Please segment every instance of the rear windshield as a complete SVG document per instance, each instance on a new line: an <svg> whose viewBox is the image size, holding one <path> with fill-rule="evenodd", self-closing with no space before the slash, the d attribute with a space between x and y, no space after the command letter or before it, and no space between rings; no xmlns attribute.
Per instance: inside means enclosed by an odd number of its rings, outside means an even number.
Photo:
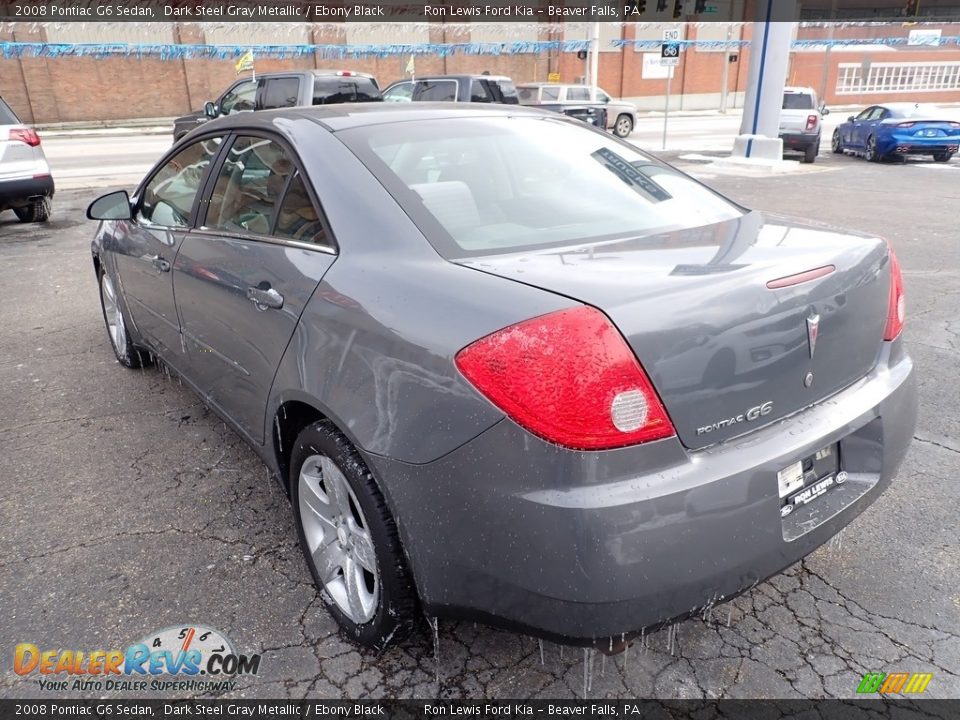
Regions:
<svg viewBox="0 0 960 720"><path fill-rule="evenodd" d="M10 107L6 104L2 98L0 98L0 125L9 125L20 124L19 120Z"/></svg>
<svg viewBox="0 0 960 720"><path fill-rule="evenodd" d="M416 81L413 95L413 99L417 101L432 102L449 102L456 101L457 91L457 82L454 80L422 80Z"/></svg>
<svg viewBox="0 0 960 720"><path fill-rule="evenodd" d="M783 102L782 109L798 109L805 110L814 108L814 100L812 95L804 93L785 93L783 97Z"/></svg>
<svg viewBox="0 0 960 720"><path fill-rule="evenodd" d="M528 105L535 104L539 101L538 94L538 88L524 87L521 86L518 90L519 100L520 104Z"/></svg>
<svg viewBox="0 0 960 720"><path fill-rule="evenodd" d="M377 101L381 99L381 94L376 82L369 78L357 77L329 76L331 77L317 77L314 84L313 105Z"/></svg>
<svg viewBox="0 0 960 720"><path fill-rule="evenodd" d="M337 133L386 187L444 257L464 257L637 236L672 230L703 226L740 216L743 210L702 185L628 145L563 119L516 117L477 118L473 117L387 124L355 128Z"/></svg>

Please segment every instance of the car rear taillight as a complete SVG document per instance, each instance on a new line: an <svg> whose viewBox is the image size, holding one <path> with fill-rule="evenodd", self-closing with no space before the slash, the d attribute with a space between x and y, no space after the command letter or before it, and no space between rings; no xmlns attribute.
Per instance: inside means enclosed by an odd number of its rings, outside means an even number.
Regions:
<svg viewBox="0 0 960 720"><path fill-rule="evenodd" d="M916 123L914 122L906 122L902 123L898 123L897 126L899 128L909 128L913 127Z"/></svg>
<svg viewBox="0 0 960 720"><path fill-rule="evenodd" d="M354 73L350 71L338 71L337 70L336 75L343 77L351 77L355 74Z"/></svg>
<svg viewBox="0 0 960 720"><path fill-rule="evenodd" d="M30 128L15 128L9 131L9 141L19 141L33 147L40 145L41 141L36 131Z"/></svg>
<svg viewBox="0 0 960 720"><path fill-rule="evenodd" d="M510 326L478 340L460 351L455 358L458 369L484 396L521 426L548 441L574 449L591 450L610 449L669 437L675 434L674 427L648 377L624 339L608 318L596 308L581 306L548 314Z"/></svg>
<svg viewBox="0 0 960 720"><path fill-rule="evenodd" d="M815 115L809 115L806 122L806 131L811 131L817 127L818 121L818 117Z"/></svg>
<svg viewBox="0 0 960 720"><path fill-rule="evenodd" d="M887 319L884 335L884 340L889 341L896 339L903 329L905 318L905 297L903 280L900 265L893 248L889 247L890 267L890 286L888 302Z"/></svg>

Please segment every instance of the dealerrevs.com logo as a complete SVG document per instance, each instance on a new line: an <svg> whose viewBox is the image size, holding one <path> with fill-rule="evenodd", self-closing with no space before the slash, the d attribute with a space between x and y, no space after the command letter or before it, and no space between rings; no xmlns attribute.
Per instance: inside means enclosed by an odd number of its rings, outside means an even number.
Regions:
<svg viewBox="0 0 960 720"><path fill-rule="evenodd" d="M235 689L237 676L258 674L261 658L259 654L246 655L235 652L231 641L220 631L194 624L167 628L147 635L124 650L94 650L42 649L33 643L19 643L14 650L14 671L21 676L37 675L38 688L47 691L227 691Z"/></svg>

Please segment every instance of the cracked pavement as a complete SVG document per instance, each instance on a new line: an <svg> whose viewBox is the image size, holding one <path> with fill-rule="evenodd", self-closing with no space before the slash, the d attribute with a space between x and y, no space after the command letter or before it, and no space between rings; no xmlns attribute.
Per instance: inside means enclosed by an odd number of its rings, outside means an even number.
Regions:
<svg viewBox="0 0 960 720"><path fill-rule="evenodd" d="M960 165L936 168L920 163L870 165L854 158L821 157L815 167L792 176L748 177L716 173L703 164L688 167L747 206L793 214L815 209L815 219L883 234L893 242L904 268L908 300L907 342L917 366L922 406L916 439L893 487L836 539L785 572L708 614L651 635L616 657L605 657L470 623L439 621L439 663L426 620L411 638L379 654L358 650L340 633L324 609L299 553L287 500L251 450L188 390L156 368L129 372L115 362L103 327L88 250L93 226L82 218L85 205L98 191L64 191L55 198L55 220L47 227L21 227L10 212L0 215L0 281L9 299L0 311L0 597L0 697L83 697L84 693L43 694L34 680L12 672L13 647L23 641L45 648L120 649L158 628L197 622L224 631L241 653L263 652L259 676L240 678L230 697L577 698L654 697L666 698L852 697L864 672L933 672L926 697L960 697L960 544L957 536L960 471L960 248L957 243ZM135 693L96 693L117 698Z"/></svg>

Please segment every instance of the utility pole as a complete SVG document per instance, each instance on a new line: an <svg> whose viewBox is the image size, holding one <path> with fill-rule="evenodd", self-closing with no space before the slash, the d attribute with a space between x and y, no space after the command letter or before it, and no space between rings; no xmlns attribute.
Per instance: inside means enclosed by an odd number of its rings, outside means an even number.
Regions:
<svg viewBox="0 0 960 720"><path fill-rule="evenodd" d="M590 53L589 57L590 63L589 80L591 100L595 100L597 91L598 79L598 62L600 29L600 22L592 22L591 34Z"/></svg>

